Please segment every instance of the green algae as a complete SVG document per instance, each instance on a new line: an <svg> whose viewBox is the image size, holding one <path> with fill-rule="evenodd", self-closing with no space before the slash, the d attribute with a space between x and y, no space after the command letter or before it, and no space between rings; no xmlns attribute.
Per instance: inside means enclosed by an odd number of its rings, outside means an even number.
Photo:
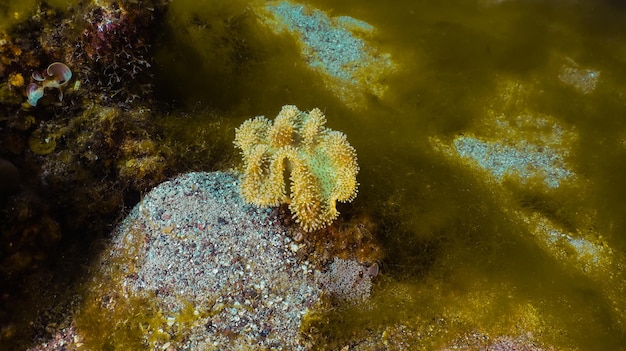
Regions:
<svg viewBox="0 0 626 351"><path fill-rule="evenodd" d="M155 305L153 296L132 296L120 297L121 287L110 282L108 286L91 286L92 291L86 294L86 302L82 305L75 321L81 336L81 348L92 350L153 350L159 345L164 345L165 349L169 343L176 341L182 341L190 328L196 326L201 318L208 316L212 313L217 313L221 310L199 313L193 304L186 303L184 308L179 311L166 314L161 306Z"/></svg>
<svg viewBox="0 0 626 351"><path fill-rule="evenodd" d="M390 89L381 96L364 100L360 112L346 107L301 57L295 38L285 34L275 34L261 23L254 12L255 2L173 1L168 10L166 28L157 49L157 97L186 112L163 117L157 122L165 127L166 143L185 160L178 163L181 170L212 167L234 152L226 150L229 136L242 121L256 115L274 116L283 104L296 104L308 109L318 106L334 117L327 122L330 128L343 131L359 154L361 190L353 205L378 217L379 237L388 256L382 264L383 277L375 287L373 297L366 307L349 306L310 316L303 328L318 345L340 348L355 339L371 337L389 343L408 342L427 350L445 346L463 333L478 331L493 336L532 333L537 340L566 349L619 349L626 338L625 278L621 270L625 260L626 186L624 181L626 149L625 57L626 9L606 2L469 1L366 3L351 1L312 1L309 5L336 16L350 16L376 27L380 50L390 53L400 70L385 80ZM459 157L440 153L430 140L435 136L446 145L460 135L487 135L515 142L549 143L535 132L503 134L487 122L499 117L546 116L577 135L554 144L568 151L564 160L576 178L554 190L546 190L542 179L531 178L522 183L511 177L495 183ZM538 238L532 229L538 218L548 219L560 232L611 251L609 263L590 269L580 267L572 248L561 250ZM134 327L108 325L103 329L124 331L120 340L136 340L139 324L166 323L146 301L131 301L116 317L132 311ZM571 85L574 65L579 72L600 72L594 85ZM94 329L102 314L98 311L82 321ZM16 8L3 12L2 25ZM106 343L103 335L97 345Z"/></svg>
<svg viewBox="0 0 626 351"><path fill-rule="evenodd" d="M222 108L237 109L232 118L275 114L281 102L322 107L337 117L328 121L330 127L344 131L359 153L361 190L353 205L380 214L380 236L388 256L382 268L387 280L376 287L371 309L344 309L319 318L323 331L319 333L339 347L364 329L382 331L399 323L413 330L433 329L415 341L432 347L445 345L462 331L477 330L493 336L531 332L540 341L565 348L609 348L620 344L625 335L623 297L624 278L618 271L625 257L609 253L608 264L589 269L577 263L576 247L608 247L615 253L624 248L624 221L620 214L626 189L618 176L623 173L624 139L624 98L620 93L626 73L620 64L626 55L623 41L625 10L608 4L583 2L564 4L511 1L464 1L363 4L316 1L309 5L337 16L350 16L376 27L379 47L390 53L400 70L385 82L391 87L380 99L367 99L361 113L342 107L301 63L293 38L282 34L269 41L265 29L248 16L248 30L258 28L264 37L243 31L254 64L231 62L226 72L255 72L250 79L238 78L240 90L226 86L228 106L214 89L201 90L199 81L176 93ZM509 177L494 185L459 157L445 158L429 140L434 136L447 141L464 134L489 135L516 143L528 142L557 147L567 168L568 180L556 190L547 190L541 177L528 176L524 183ZM546 140L537 130L503 135L486 122L502 115L508 118L547 116L568 132L562 140ZM572 238L571 248L560 251L544 239L537 239L533 227L540 220L531 218L548 218L554 227ZM594 84L571 83L578 71L599 74ZM211 80L217 76L201 66L198 75ZM536 155L545 164L551 163L548 152ZM194 39L197 52L211 50ZM231 9L231 19L247 11ZM289 71L287 77L275 68L279 66ZM305 84L306 95L296 86Z"/></svg>
<svg viewBox="0 0 626 351"><path fill-rule="evenodd" d="M35 9L42 2L39 0L25 0L21 1L11 1L3 2L0 6L0 29L6 29L15 24L25 20L34 13ZM80 1L76 0L47 0L45 3L56 9L67 11L71 6L75 5Z"/></svg>
<svg viewBox="0 0 626 351"><path fill-rule="evenodd" d="M175 312L157 303L152 293L134 294L125 290L121 283L127 275L136 274L136 266L126 264L136 259L135 255L141 242L129 242L125 249L116 253L110 258L103 256L99 261L105 269L98 269L99 265L94 265L90 280L81 284L81 293L83 302L75 315L75 326L79 331L80 338L76 341L78 349L93 350L152 350L158 347L166 349L170 342L180 341L186 337L190 328L195 327L202 318L219 313L222 309L211 309L207 311L198 311L194 305L188 302L182 302L183 307ZM108 264L102 264L108 260Z"/></svg>
<svg viewBox="0 0 626 351"><path fill-rule="evenodd" d="M155 90L160 98L184 106L193 106L196 111L201 107L238 119L237 124L254 115L275 116L282 105L292 103L309 109L314 107L320 94L325 94L329 100L333 95L323 91L324 83L300 60L293 60L298 54L297 44L286 35L280 36L281 40L277 40L271 29L260 24L256 15L249 7L250 2L234 1L226 3L218 1L197 2L189 1L176 1L169 6L162 38L156 49L157 67ZM316 94L310 95L311 88L316 90ZM275 101L283 101L278 106ZM254 112L250 107L255 106Z"/></svg>

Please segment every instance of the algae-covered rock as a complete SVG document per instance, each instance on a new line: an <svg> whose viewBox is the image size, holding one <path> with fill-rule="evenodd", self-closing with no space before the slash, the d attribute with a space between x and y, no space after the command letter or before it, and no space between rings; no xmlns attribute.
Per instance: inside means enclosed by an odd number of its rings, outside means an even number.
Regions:
<svg viewBox="0 0 626 351"><path fill-rule="evenodd" d="M29 147L32 152L38 155L46 155L52 153L56 147L56 143L55 136L48 133L40 129L37 129L31 133L28 142Z"/></svg>
<svg viewBox="0 0 626 351"><path fill-rule="evenodd" d="M176 349L205 350L214 348L224 350L282 348L292 350L305 350L303 342L299 335L300 319L320 296L321 291L314 282L314 267L306 260L297 257L296 251L287 248L293 243L278 221L277 212L246 205L238 195L238 179L232 174L217 172L186 174L160 185L147 194L115 231L112 246L106 250L102 262L94 266L101 272L94 272L97 278L90 288L90 295L77 319L77 329L85 339L85 346L91 349L101 349L107 345L117 348L138 347L148 349L167 349L168 344Z"/></svg>
<svg viewBox="0 0 626 351"><path fill-rule="evenodd" d="M531 89L525 88L520 82L504 81L499 83L501 88L494 101L506 103L501 105L497 104L485 109L485 115L466 131L454 137L449 144L438 138L431 138L432 146L456 166L468 169L492 190L491 196L507 218L525 233L521 240L526 241L549 256L566 272L583 276L602 289L602 298L611 308L613 317L621 324L626 323L626 315L619 296L626 287L626 278L619 271L624 262L596 228L599 216L596 210L578 205L570 214L561 208L563 202L585 197L590 183L575 171L582 166L569 162L580 138L581 131L553 116L539 114L526 107ZM515 115L510 112L516 108L522 108L523 114Z"/></svg>
<svg viewBox="0 0 626 351"><path fill-rule="evenodd" d="M0 193L10 192L14 192L18 190L20 183L20 176L19 171L16 166L7 160L0 158Z"/></svg>

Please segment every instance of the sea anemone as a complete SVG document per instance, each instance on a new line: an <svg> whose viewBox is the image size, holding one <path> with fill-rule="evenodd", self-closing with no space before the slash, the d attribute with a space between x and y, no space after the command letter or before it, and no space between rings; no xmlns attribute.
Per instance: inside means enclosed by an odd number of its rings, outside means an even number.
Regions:
<svg viewBox="0 0 626 351"><path fill-rule="evenodd" d="M320 229L332 222L339 214L336 208L336 202L350 202L356 197L358 184L356 178L359 169L355 150L348 142L344 134L324 127L326 120L322 111L316 108L307 113L299 111L296 106L284 106L273 122L261 116L245 121L236 131L235 146L241 150L245 168L241 184L240 192L245 201L260 206L277 206L283 203L287 203L295 219L305 231Z"/></svg>

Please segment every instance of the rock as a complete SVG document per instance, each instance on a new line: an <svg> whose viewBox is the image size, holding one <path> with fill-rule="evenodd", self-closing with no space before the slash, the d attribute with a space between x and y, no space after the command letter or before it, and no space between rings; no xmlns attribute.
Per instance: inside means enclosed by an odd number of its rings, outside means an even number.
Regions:
<svg viewBox="0 0 626 351"><path fill-rule="evenodd" d="M164 347L167 342L176 349L202 350L216 347L222 350L245 348L280 348L292 350L304 350L299 334L300 320L311 304L318 300L321 291L314 282L313 270L304 271L300 268L308 263L296 257L296 253L288 248L291 241L277 219L277 212L244 204L238 193L238 180L232 173L189 173L161 184L148 193L116 230L112 245L99 265L103 279L96 279L91 291L93 298L86 301L108 301L86 306L77 319L77 330L85 336L85 346L98 350L106 340L118 340L116 347L132 346L137 341L149 345L151 349ZM115 320L117 315L121 319L110 323L93 323L97 320ZM133 336L131 330L143 327L137 336Z"/></svg>
<svg viewBox="0 0 626 351"><path fill-rule="evenodd" d="M8 193L17 191L19 187L20 183L20 178L19 171L15 165L8 161L4 159L0 158L0 193Z"/></svg>

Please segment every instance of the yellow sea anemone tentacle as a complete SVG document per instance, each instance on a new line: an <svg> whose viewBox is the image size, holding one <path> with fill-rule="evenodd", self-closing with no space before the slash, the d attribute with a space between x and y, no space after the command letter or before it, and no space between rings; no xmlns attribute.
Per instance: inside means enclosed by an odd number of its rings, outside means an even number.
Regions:
<svg viewBox="0 0 626 351"><path fill-rule="evenodd" d="M265 193L262 191L263 181L266 176L266 172L264 171L263 166L266 161L266 145L258 145L245 153L248 154L244 157L245 163L245 169L241 181L240 192L245 202L257 204L261 206L265 206L268 205L262 202L258 195Z"/></svg>
<svg viewBox="0 0 626 351"><path fill-rule="evenodd" d="M307 232L318 228L322 222L326 222L323 216L323 209L322 198L317 180L307 166L302 162L297 162L291 174L291 187L292 201L289 207L292 212L294 218Z"/></svg>
<svg viewBox="0 0 626 351"><path fill-rule="evenodd" d="M335 188L333 192L339 201L346 202L350 202L356 197L358 189L358 184L356 180L356 176L359 171L357 160L356 150L349 144L345 135L339 132L331 131L326 136L324 143L330 161L335 169L340 169L341 171L335 173L336 177L334 182Z"/></svg>
<svg viewBox="0 0 626 351"><path fill-rule="evenodd" d="M236 129L236 135L234 143L236 147L240 149L244 154L252 150L254 146L263 144L267 138L267 134L272 125L269 120L262 116L259 116L252 119L246 120L240 127Z"/></svg>
<svg viewBox="0 0 626 351"><path fill-rule="evenodd" d="M280 113L274 121L273 125L270 129L268 137L271 147L278 149L291 145L294 145L297 137L295 133L296 126L298 122L298 118L300 113L295 106L288 105L283 107Z"/></svg>
<svg viewBox="0 0 626 351"><path fill-rule="evenodd" d="M304 146L309 148L315 146L324 129L324 124L326 123L326 119L324 115L320 109L316 108L309 112L308 118L303 122L300 132L302 136L302 142Z"/></svg>

